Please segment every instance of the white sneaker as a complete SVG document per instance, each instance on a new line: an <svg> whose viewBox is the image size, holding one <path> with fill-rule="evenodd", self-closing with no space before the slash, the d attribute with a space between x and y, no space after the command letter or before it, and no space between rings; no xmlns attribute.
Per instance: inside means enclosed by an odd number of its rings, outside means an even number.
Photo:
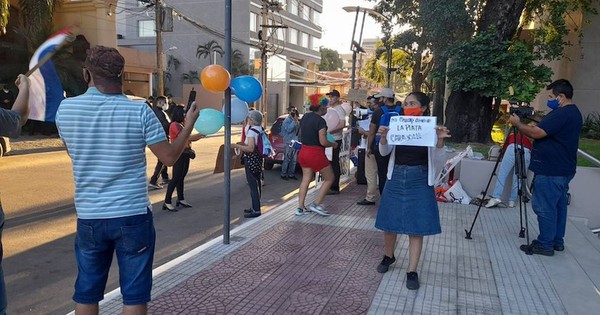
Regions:
<svg viewBox="0 0 600 315"><path fill-rule="evenodd" d="M496 198L491 198L485 206L487 208L495 207L496 206L502 202L500 199Z"/></svg>
<svg viewBox="0 0 600 315"><path fill-rule="evenodd" d="M301 216L306 214L306 211L304 209L300 208L296 208L295 213L296 216Z"/></svg>
<svg viewBox="0 0 600 315"><path fill-rule="evenodd" d="M510 208L514 208L516 206L515 201L509 201L508 203L508 207Z"/></svg>
<svg viewBox="0 0 600 315"><path fill-rule="evenodd" d="M314 203L313 203L307 207L314 212L320 215L325 216L329 216L330 214L323 208L321 206Z"/></svg>

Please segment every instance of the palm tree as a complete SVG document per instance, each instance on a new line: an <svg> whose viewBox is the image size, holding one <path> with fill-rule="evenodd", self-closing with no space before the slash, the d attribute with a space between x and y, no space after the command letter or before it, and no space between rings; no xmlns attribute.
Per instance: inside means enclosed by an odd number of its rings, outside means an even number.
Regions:
<svg viewBox="0 0 600 315"><path fill-rule="evenodd" d="M169 81L170 81L171 77L172 77L171 70L176 70L178 69L181 62L177 58L172 55L169 55L168 58L167 63L167 67L165 72L164 73L165 79Z"/></svg>
<svg viewBox="0 0 600 315"><path fill-rule="evenodd" d="M220 46L216 40L211 40L204 45L198 45L196 54L197 58L206 58L212 56L216 53L217 54L221 57L223 57L224 53L224 49ZM216 63L216 60L213 60L213 63Z"/></svg>
<svg viewBox="0 0 600 315"><path fill-rule="evenodd" d="M186 73L183 73L181 77L183 83L190 83L188 84L200 83L200 80L198 72L199 71L191 70Z"/></svg>
<svg viewBox="0 0 600 315"><path fill-rule="evenodd" d="M244 56L242 52L238 49L234 49L232 53L232 71L231 75L234 77L241 75L245 75L249 74L248 64L244 61Z"/></svg>

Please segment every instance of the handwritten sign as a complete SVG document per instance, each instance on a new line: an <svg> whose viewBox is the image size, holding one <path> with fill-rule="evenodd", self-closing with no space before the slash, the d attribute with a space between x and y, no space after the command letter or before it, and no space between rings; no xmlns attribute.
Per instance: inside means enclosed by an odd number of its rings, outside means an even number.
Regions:
<svg viewBox="0 0 600 315"><path fill-rule="evenodd" d="M435 146L436 140L436 117L424 116L392 116L390 119L389 130L387 136L387 140L389 144L396 145L424 146L431 147Z"/></svg>
<svg viewBox="0 0 600 315"><path fill-rule="evenodd" d="M348 95L347 100L352 101L359 102L363 102L366 100L368 91L367 89L351 89L348 91Z"/></svg>

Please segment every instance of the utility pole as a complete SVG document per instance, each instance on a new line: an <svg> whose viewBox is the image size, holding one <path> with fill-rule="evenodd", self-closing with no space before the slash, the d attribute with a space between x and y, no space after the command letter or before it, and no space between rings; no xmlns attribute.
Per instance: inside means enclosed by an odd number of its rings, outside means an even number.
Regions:
<svg viewBox="0 0 600 315"><path fill-rule="evenodd" d="M163 20L162 11L163 7L162 0L155 0L155 17L156 39L156 47L157 69L157 96L163 95L164 91L164 76L163 53L162 30L162 24Z"/></svg>
<svg viewBox="0 0 600 315"><path fill-rule="evenodd" d="M263 90L258 109L266 117L263 119L263 123L266 123L267 117L267 80L268 82L267 73L267 61L268 63L267 54L268 50L267 47L268 41L267 36L268 22L269 0L262 0L261 17L261 29L259 33L259 37L261 52L261 65L259 78L262 85Z"/></svg>

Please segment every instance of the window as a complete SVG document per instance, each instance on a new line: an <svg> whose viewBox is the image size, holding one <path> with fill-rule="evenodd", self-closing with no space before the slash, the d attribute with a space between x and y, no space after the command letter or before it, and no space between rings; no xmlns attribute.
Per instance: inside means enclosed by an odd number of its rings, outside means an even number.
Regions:
<svg viewBox="0 0 600 315"><path fill-rule="evenodd" d="M250 23L249 27L250 31L256 32L257 30L257 22L258 16L256 13L252 13L251 11L250 16Z"/></svg>
<svg viewBox="0 0 600 315"><path fill-rule="evenodd" d="M155 29L155 21L153 20L140 20L142 21L138 21L138 36L141 37L154 37L156 36Z"/></svg>
<svg viewBox="0 0 600 315"><path fill-rule="evenodd" d="M302 32L301 35L301 46L307 48L308 48L309 44L309 35L306 33Z"/></svg>
<svg viewBox="0 0 600 315"><path fill-rule="evenodd" d="M278 28L277 31L276 35L278 40L285 41L285 29L283 28Z"/></svg>
<svg viewBox="0 0 600 315"><path fill-rule="evenodd" d="M289 28L289 42L296 45L298 44L298 30L291 28Z"/></svg>
<svg viewBox="0 0 600 315"><path fill-rule="evenodd" d="M298 0L290 0L289 7L289 12L294 15L298 15Z"/></svg>
<svg viewBox="0 0 600 315"><path fill-rule="evenodd" d="M317 11L313 9L312 12L311 21L316 24L320 24L320 12Z"/></svg>

